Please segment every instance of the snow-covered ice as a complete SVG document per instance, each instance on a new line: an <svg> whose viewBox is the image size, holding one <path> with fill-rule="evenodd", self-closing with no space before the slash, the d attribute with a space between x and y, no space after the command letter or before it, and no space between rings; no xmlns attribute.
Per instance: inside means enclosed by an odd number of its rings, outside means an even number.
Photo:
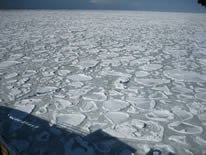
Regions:
<svg viewBox="0 0 206 155"><path fill-rule="evenodd" d="M164 153L170 152L182 155L192 154L199 155L205 153L206 139L206 14L126 11L50 11L46 10L36 11L11 11L1 10L0 15L0 106L5 106L14 109L8 112L0 112L0 132L7 126L11 137L10 143L23 153L35 154L52 154L47 144L53 144L54 140L62 150L61 154L82 154L95 155L96 151L102 154L112 153L114 145L118 147L116 154L131 155L132 150L119 146L108 136L98 139L94 139L89 142L82 137L63 136L63 130L51 128L56 125L68 129L72 128L83 131L88 135L100 129L105 133L117 138L134 148L137 154L143 155L150 151L160 150ZM33 116L49 122L50 129L35 131L37 126L45 128L40 124L35 124L36 120L28 116ZM21 135L16 134L25 126L31 127L33 135L27 136L27 131ZM3 124L6 118L14 122L9 127L7 123ZM15 110L23 111L25 113L19 113ZM53 138L54 134L59 137Z"/></svg>

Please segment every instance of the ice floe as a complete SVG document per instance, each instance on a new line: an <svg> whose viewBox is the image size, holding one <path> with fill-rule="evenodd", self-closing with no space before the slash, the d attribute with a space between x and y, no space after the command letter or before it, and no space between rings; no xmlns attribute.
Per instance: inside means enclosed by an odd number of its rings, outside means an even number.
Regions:
<svg viewBox="0 0 206 155"><path fill-rule="evenodd" d="M65 76L69 74L70 73L72 72L69 70L58 70L58 75L61 76Z"/></svg>
<svg viewBox="0 0 206 155"><path fill-rule="evenodd" d="M10 120L5 121L8 133L9 142L24 154L65 154L86 154L90 155L97 154L133 154L130 150L124 147L120 147L116 150L115 139L133 147L137 151L136 154L179 154L183 155L192 154L205 154L206 100L206 49L205 16L200 14L145 12L107 12L73 11L69 12L61 11L51 11L33 12L21 11L16 12L0 11L0 26L4 33L0 33L0 103L13 109L4 116ZM90 143L82 137L67 133L64 130L75 131L83 129L92 134L98 130L102 130L114 137L104 136ZM36 121L33 116L48 123L48 129L37 129L42 123L35 125L28 121ZM24 135L19 131L28 126L32 129ZM49 149L50 144L55 144L55 149ZM4 129L4 117L0 125ZM6 110L0 113L1 120ZM75 130L71 130L70 126L75 126ZM7 125L11 120L11 126ZM191 18L195 20L186 20Z"/></svg>
<svg viewBox="0 0 206 155"><path fill-rule="evenodd" d="M85 101L87 102L83 102L80 108L81 111L84 112L89 112L94 111L98 109L96 103L93 101Z"/></svg>
<svg viewBox="0 0 206 155"><path fill-rule="evenodd" d="M91 60L87 59L89 60L83 60L79 62L79 65L84 68L86 69L91 68L95 66L99 63L99 61L93 60L89 59Z"/></svg>
<svg viewBox="0 0 206 155"><path fill-rule="evenodd" d="M170 111L166 110L155 110L151 112L147 114L146 113L146 118L151 119L149 120L163 121L163 122L172 120L173 118L174 120L174 116Z"/></svg>
<svg viewBox="0 0 206 155"><path fill-rule="evenodd" d="M176 121L178 122L175 122L168 124L168 128L178 133L187 134L201 134L203 132L203 128L201 126L197 126L186 122L182 122Z"/></svg>
<svg viewBox="0 0 206 155"><path fill-rule="evenodd" d="M101 91L99 92L94 92L91 94L86 95L82 98L86 100L100 101L104 101L108 98L107 97L104 92L105 91Z"/></svg>
<svg viewBox="0 0 206 155"><path fill-rule="evenodd" d="M104 131L112 135L113 136L121 138L137 140L143 140L156 142L160 142L162 139L164 131L164 128L157 123L150 121L146 121L134 119L132 120L131 120L121 124L118 124L114 129L108 128L104 129Z"/></svg>
<svg viewBox="0 0 206 155"><path fill-rule="evenodd" d="M37 89L37 95L46 94L46 93L55 92L57 89L57 87L45 86L47 87L41 87Z"/></svg>
<svg viewBox="0 0 206 155"><path fill-rule="evenodd" d="M115 124L119 124L125 121L129 118L129 115L127 113L121 112L109 112L105 114L105 117L111 121L111 122Z"/></svg>
<svg viewBox="0 0 206 155"><path fill-rule="evenodd" d="M196 98L206 102L206 92L199 92L196 94Z"/></svg>
<svg viewBox="0 0 206 155"><path fill-rule="evenodd" d="M84 74L77 74L75 75L76 74L67 76L67 78L73 81L88 81L94 79L90 76L88 76Z"/></svg>
<svg viewBox="0 0 206 155"><path fill-rule="evenodd" d="M188 145L188 143L186 141L186 136L178 136L172 135L174 136L170 136L168 139L171 141L175 141L174 142L186 145Z"/></svg>
<svg viewBox="0 0 206 155"><path fill-rule="evenodd" d="M206 82L206 78L205 75L197 74L199 73L193 72L191 70L191 72L183 70L181 70L173 69L175 70L165 71L165 75L172 79L176 81L194 82Z"/></svg>
<svg viewBox="0 0 206 155"><path fill-rule="evenodd" d="M121 100L115 99L111 99L109 100L104 102L103 107L105 110L110 111L120 111L120 110L125 108L130 104L126 102Z"/></svg>
<svg viewBox="0 0 206 155"><path fill-rule="evenodd" d="M76 126L82 123L86 117L85 115L79 113L77 114L63 114L57 115L56 120L57 124L58 124L68 127L72 126Z"/></svg>
<svg viewBox="0 0 206 155"><path fill-rule="evenodd" d="M189 112L185 110L184 110L180 107L176 106L172 108L172 112L177 115L178 119L181 121L185 121L190 119L193 118L193 115Z"/></svg>
<svg viewBox="0 0 206 155"><path fill-rule="evenodd" d="M131 104L136 108L142 110L150 110L154 108L155 107L155 103L154 105L153 103L150 99L141 97L134 97L130 96L132 97L127 97L126 100L127 101Z"/></svg>
<svg viewBox="0 0 206 155"><path fill-rule="evenodd" d="M206 140L204 138L197 136L195 139L196 143L203 146L206 146Z"/></svg>
<svg viewBox="0 0 206 155"><path fill-rule="evenodd" d="M55 99L55 103L54 103L56 107L58 110L62 110L66 108L74 106L74 104L70 101L68 99L56 98Z"/></svg>
<svg viewBox="0 0 206 155"><path fill-rule="evenodd" d="M135 78L135 82L136 82L143 85L152 87L153 86L154 87L160 85L166 84L170 82L169 80L163 79L151 79L143 78L145 79Z"/></svg>
<svg viewBox="0 0 206 155"><path fill-rule="evenodd" d="M5 79L8 79L16 77L18 74L16 73L9 73L11 74L7 74L5 77Z"/></svg>
<svg viewBox="0 0 206 155"><path fill-rule="evenodd" d="M139 78L146 77L151 74L147 73L149 72L143 71L137 71L136 73L135 71L135 76Z"/></svg>
<svg viewBox="0 0 206 155"><path fill-rule="evenodd" d="M0 63L0 70L6 69L10 67L21 63L22 62L17 61L13 61L12 60L8 61L4 61Z"/></svg>

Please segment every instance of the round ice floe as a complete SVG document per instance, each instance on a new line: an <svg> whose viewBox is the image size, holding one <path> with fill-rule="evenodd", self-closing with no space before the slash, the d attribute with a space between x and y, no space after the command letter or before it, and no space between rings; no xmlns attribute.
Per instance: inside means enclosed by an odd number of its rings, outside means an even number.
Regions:
<svg viewBox="0 0 206 155"><path fill-rule="evenodd" d="M206 111L206 105L204 104L202 104L197 102L194 102L187 104L187 106L192 114L196 115L201 113L205 111Z"/></svg>
<svg viewBox="0 0 206 155"><path fill-rule="evenodd" d="M56 98L55 101L55 105L57 109L66 109L64 108L69 107L73 106L73 103L68 100L59 98Z"/></svg>
<svg viewBox="0 0 206 155"><path fill-rule="evenodd" d="M115 137L122 138L137 140L144 140L148 141L159 142L161 141L163 136L164 128L157 123L155 122L149 121L145 121L134 119L133 120L127 121L121 124L115 126L117 127L113 128L109 127L105 129L104 130L104 131Z"/></svg>
<svg viewBox="0 0 206 155"><path fill-rule="evenodd" d="M59 76L65 76L69 74L70 73L72 72L69 70L59 70L58 73Z"/></svg>
<svg viewBox="0 0 206 155"><path fill-rule="evenodd" d="M81 96L86 94L94 88L90 87L82 87L84 88L76 89L70 89L68 93L67 93L70 97L74 97Z"/></svg>
<svg viewBox="0 0 206 155"><path fill-rule="evenodd" d="M130 103L136 108L142 110L149 110L154 108L153 104L150 103L152 103L150 99L145 98L141 97L134 97L130 96L125 99Z"/></svg>
<svg viewBox="0 0 206 155"><path fill-rule="evenodd" d="M175 80L178 81L194 82L206 82L206 80L205 76L199 74L195 72L181 70L175 69L173 70L172 70L164 72L164 74L170 78Z"/></svg>
<svg viewBox="0 0 206 155"><path fill-rule="evenodd" d="M75 126L80 125L84 120L85 119L85 115L78 113L80 114L62 114L56 117L56 120L57 124L65 126L72 126L70 125Z"/></svg>
<svg viewBox="0 0 206 155"><path fill-rule="evenodd" d="M77 88L83 87L81 86L85 85L81 82L75 81L77 82L74 81L70 83L67 85Z"/></svg>
<svg viewBox="0 0 206 155"><path fill-rule="evenodd" d="M139 113L139 109L138 111L134 106L130 106L127 111L129 113L134 113L132 114Z"/></svg>
<svg viewBox="0 0 206 155"><path fill-rule="evenodd" d="M136 77L145 77L149 75L149 73L145 71L137 71L135 74Z"/></svg>
<svg viewBox="0 0 206 155"><path fill-rule="evenodd" d="M94 101L88 101L90 102L86 102L82 103L82 107L81 105L80 109L83 113L84 112L89 112L94 111L98 109Z"/></svg>
<svg viewBox="0 0 206 155"><path fill-rule="evenodd" d="M36 114L39 115L44 114L48 112L48 105L44 105L46 106L41 106L38 110L37 112L36 110Z"/></svg>
<svg viewBox="0 0 206 155"><path fill-rule="evenodd" d="M88 76L84 74L77 74L73 75L67 76L67 78L73 81L87 81L92 80L92 77L90 76Z"/></svg>
<svg viewBox="0 0 206 155"><path fill-rule="evenodd" d="M126 121L129 117L130 116L126 113L122 112L109 112L104 115L104 116L113 123L116 124L122 123L122 122Z"/></svg>
<svg viewBox="0 0 206 155"><path fill-rule="evenodd" d="M127 102L121 100L115 99L111 99L109 100L105 102L104 101L103 107L105 110L112 111L118 111L125 108L129 105Z"/></svg>
<svg viewBox="0 0 206 155"><path fill-rule="evenodd" d="M172 112L177 115L179 120L182 121L188 120L192 118L193 118L193 114L189 112L187 112L187 111L182 109L181 107L176 106L172 108Z"/></svg>
<svg viewBox="0 0 206 155"><path fill-rule="evenodd" d="M80 66L84 68L90 68L96 66L98 63L98 61L94 60L83 60L79 62Z"/></svg>
<svg viewBox="0 0 206 155"><path fill-rule="evenodd" d="M168 127L170 129L176 132L184 134L199 134L203 132L203 131L202 127L198 126L188 123L184 122L181 122L177 121L179 122L174 122L169 124Z"/></svg>
<svg viewBox="0 0 206 155"><path fill-rule="evenodd" d="M150 95L149 94L149 98L153 99L157 99L155 100L159 99L157 100L162 99L168 98L165 94L159 91L160 92L155 92Z"/></svg>
<svg viewBox="0 0 206 155"><path fill-rule="evenodd" d="M83 99L87 100L100 101L104 101L108 98L107 97L104 92L95 92L91 94L89 94L83 97Z"/></svg>
<svg viewBox="0 0 206 155"><path fill-rule="evenodd" d="M141 68L144 70L148 71L152 71L160 69L162 66L159 64L148 64L146 65L145 65Z"/></svg>
<svg viewBox="0 0 206 155"><path fill-rule="evenodd" d="M167 121L174 119L174 115L170 112L167 110L155 110L150 113L146 114L146 118L153 120L160 121L164 121L162 122Z"/></svg>

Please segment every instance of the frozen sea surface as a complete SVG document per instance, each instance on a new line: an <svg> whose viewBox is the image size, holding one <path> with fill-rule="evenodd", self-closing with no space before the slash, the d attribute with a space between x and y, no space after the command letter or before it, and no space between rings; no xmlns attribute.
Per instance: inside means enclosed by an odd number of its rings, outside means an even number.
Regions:
<svg viewBox="0 0 206 155"><path fill-rule="evenodd" d="M0 11L0 106L10 107L9 111L0 111L0 133L7 137L8 142L24 154L85 154L116 154L129 155L133 154L143 155L154 150L154 154L165 154L192 155L205 155L206 151L206 20L206 14L177 13L109 11L18 11ZM115 140L106 136L96 139L62 135L61 129L51 128L56 125L73 132L82 133L86 136L98 130L116 138L135 149L135 151L125 147L111 148L115 145ZM37 123L30 117L35 117L47 121L50 127L46 130L37 130L42 125ZM28 130L24 133L21 129L26 125L32 128L31 135ZM10 125L7 120L12 121Z"/></svg>

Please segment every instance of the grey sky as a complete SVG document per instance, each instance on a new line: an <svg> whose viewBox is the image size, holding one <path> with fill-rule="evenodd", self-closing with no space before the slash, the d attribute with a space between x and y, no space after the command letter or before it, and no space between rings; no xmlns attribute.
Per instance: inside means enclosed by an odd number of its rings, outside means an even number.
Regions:
<svg viewBox="0 0 206 155"><path fill-rule="evenodd" d="M27 9L31 8L32 9L99 9L130 10L137 10L156 11L171 11L192 12L206 12L206 8L205 8L201 6L197 3L197 0L0 0L0 8L23 8Z"/></svg>

